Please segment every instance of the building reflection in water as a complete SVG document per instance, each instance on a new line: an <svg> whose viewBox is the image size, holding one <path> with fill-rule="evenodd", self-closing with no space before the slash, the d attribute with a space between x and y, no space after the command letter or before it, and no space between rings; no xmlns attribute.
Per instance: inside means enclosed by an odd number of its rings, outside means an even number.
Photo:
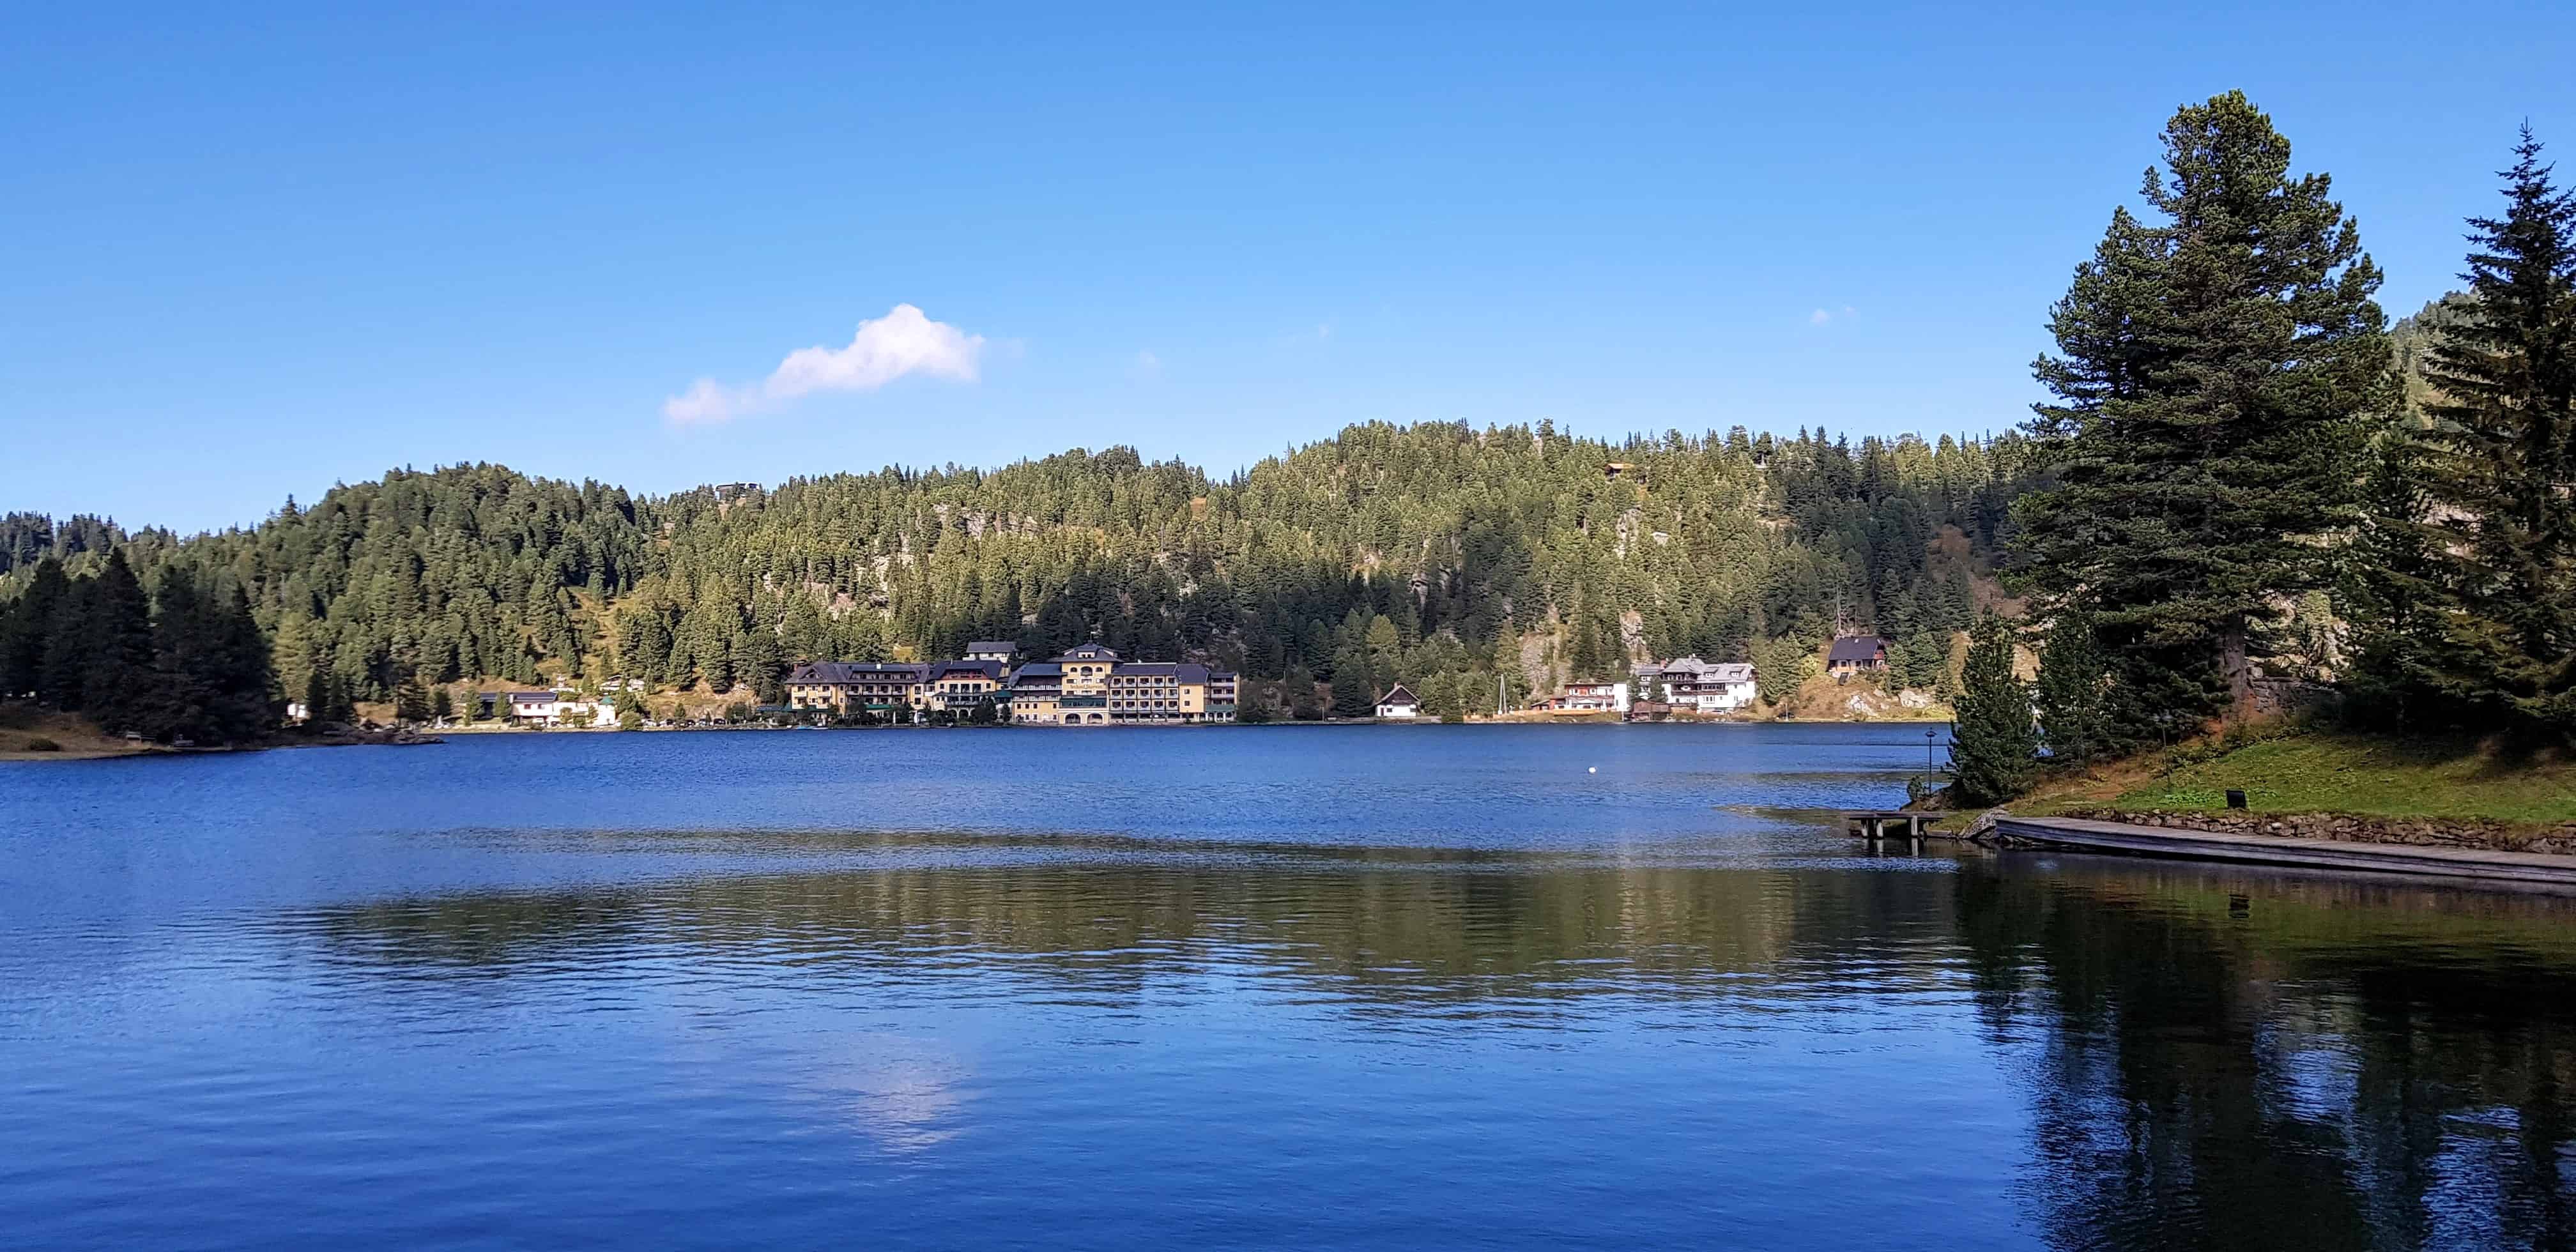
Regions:
<svg viewBox="0 0 2576 1252"><path fill-rule="evenodd" d="M275 919L286 938L357 975L487 984L494 995L537 994L551 978L611 963L638 974L903 1003L1012 998L1138 1012L1217 997L1338 1014L1355 1029L1386 1032L1582 1026L1598 1017L1736 1027L1958 1008L2023 1102L2028 1142L1995 1145L1991 1172L2013 1176L2027 1224L2064 1248L2575 1246L2576 906L2565 900L2257 874L2241 869L2012 854L1861 873L1847 867L1637 865L1533 855L1176 847L1061 840L968 864L937 864L938 839L885 838L888 867L752 874L542 892L465 893L303 910ZM915 1042L855 1061L819 1088L847 1096L871 1135L896 1148L934 1146L957 1118L961 1063Z"/></svg>

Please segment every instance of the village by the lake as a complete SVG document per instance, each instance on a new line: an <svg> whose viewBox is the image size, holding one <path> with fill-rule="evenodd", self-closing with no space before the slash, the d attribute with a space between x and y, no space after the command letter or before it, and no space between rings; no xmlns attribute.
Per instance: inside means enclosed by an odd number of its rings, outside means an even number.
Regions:
<svg viewBox="0 0 2576 1252"><path fill-rule="evenodd" d="M61 1248L2020 1249L2109 1252L2576 1248L2576 176L2576 7L1855 6L1516 6L28 6L0 41L0 231L0 1075L0 1247Z"/></svg>
<svg viewBox="0 0 2576 1252"><path fill-rule="evenodd" d="M638 728L727 725L740 726L998 725L1071 727L1213 725L1237 722L1239 675L1204 663L1121 659L1112 649L1088 644L1043 661L1015 663L1019 645L1011 641L974 641L960 659L932 662L829 662L798 665L783 680L785 703L732 702L717 717L654 717L655 693L648 682L613 676L595 683L566 680L544 690L442 692L427 722L435 729L491 726L527 729L615 729L632 708ZM1760 701L1751 663L1713 663L1689 656L1637 665L1627 681L1568 681L1561 690L1514 709L1499 684L1493 710L1450 716L1455 721L1509 719L1515 712L1553 719L1655 721L1749 714ZM1823 667L1839 683L1870 679L1884 670L1885 640L1858 634L1835 638ZM1424 717L1422 702L1399 681L1369 700L1372 720L1413 721ZM306 721L310 710L298 702L285 710L290 721ZM1928 697L1910 707L1930 708Z"/></svg>

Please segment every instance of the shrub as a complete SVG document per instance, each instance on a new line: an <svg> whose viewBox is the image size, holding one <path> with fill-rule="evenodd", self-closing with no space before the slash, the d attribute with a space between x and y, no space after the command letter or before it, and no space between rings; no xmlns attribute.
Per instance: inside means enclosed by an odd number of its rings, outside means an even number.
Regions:
<svg viewBox="0 0 2576 1252"><path fill-rule="evenodd" d="M25 750L32 752L57 752L62 750L61 745L56 741L50 738L42 736L30 736L25 743Z"/></svg>

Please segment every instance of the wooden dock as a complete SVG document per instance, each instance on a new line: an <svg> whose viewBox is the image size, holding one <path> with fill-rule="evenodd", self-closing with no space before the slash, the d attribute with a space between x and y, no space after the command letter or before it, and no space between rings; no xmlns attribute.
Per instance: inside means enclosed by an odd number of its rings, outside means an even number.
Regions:
<svg viewBox="0 0 2576 1252"><path fill-rule="evenodd" d="M2442 877L2576 889L2576 857L2449 847L2358 843L2177 829L2073 818L2029 818L1999 817L1994 828L2005 840L2075 850L2335 870Z"/></svg>
<svg viewBox="0 0 2576 1252"><path fill-rule="evenodd" d="M1871 840L1902 838L1918 841L1925 837L1925 822L1932 814L1914 811L1843 811L1841 816L1846 834Z"/></svg>

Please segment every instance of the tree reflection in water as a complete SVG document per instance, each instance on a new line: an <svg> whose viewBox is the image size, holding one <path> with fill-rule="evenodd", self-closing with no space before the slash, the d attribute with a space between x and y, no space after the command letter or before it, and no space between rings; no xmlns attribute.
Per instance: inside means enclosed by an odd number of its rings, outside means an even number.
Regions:
<svg viewBox="0 0 2576 1252"><path fill-rule="evenodd" d="M2267 875L2240 869L2018 854L1887 867L1628 865L1597 859L1374 849L1154 849L1057 841L1023 859L690 879L591 889L457 894L300 910L279 924L334 959L424 980L537 980L568 963L723 969L784 984L934 995L966 973L1069 1002L1135 1007L1245 981L1378 1027L1579 1024L1604 997L1702 1015L1862 1015L1967 999L1987 1050L2020 1090L2031 1135L1973 1173L2014 1175L2025 1223L2064 1248L2576 1246L2570 1079L2576 1065L2576 905L2557 899ZM918 853L938 839L886 836L879 850Z"/></svg>
<svg viewBox="0 0 2576 1252"><path fill-rule="evenodd" d="M2032 858L1958 876L1962 932L1991 1028L2039 1041L2026 1064L2037 1129L2023 1186L2053 1242L2065 1247L2564 1247L2576 1236L2569 1207L2570 1073L2576 1062L2576 940L2566 902L2415 886L2294 878L2165 863Z"/></svg>

